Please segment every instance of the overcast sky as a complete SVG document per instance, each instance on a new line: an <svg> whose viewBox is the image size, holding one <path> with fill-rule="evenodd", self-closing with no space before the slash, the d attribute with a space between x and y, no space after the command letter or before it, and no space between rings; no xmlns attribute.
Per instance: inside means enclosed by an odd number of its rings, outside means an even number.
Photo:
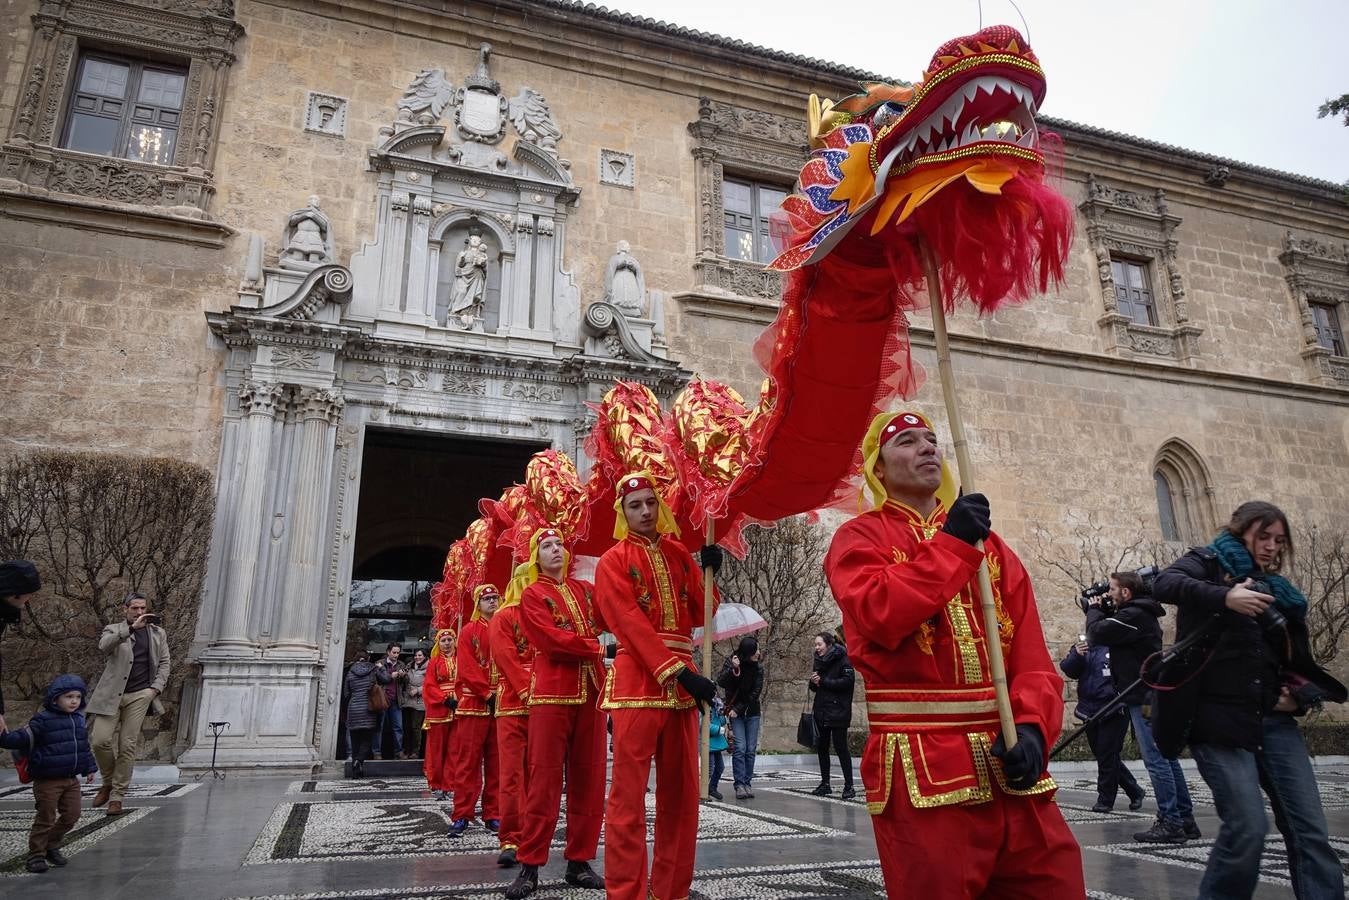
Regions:
<svg viewBox="0 0 1349 900"><path fill-rule="evenodd" d="M1049 87L1044 114L1238 160L1342 183L1349 179L1349 130L1337 119L1316 119L1317 106L1329 97L1349 93L1349 3L1344 0L1153 0L1017 0L1029 26L1029 40L1045 68ZM603 0L610 8L911 81L921 74L936 47L949 38L974 32L980 20L977 0L850 0L677 0ZM983 0L983 24L1010 24L1026 32L1009 0Z"/></svg>

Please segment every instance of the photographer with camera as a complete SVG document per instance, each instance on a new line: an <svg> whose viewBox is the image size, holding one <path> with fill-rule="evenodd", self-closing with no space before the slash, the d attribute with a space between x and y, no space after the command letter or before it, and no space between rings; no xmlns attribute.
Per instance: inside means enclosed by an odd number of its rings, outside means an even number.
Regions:
<svg viewBox="0 0 1349 900"><path fill-rule="evenodd" d="M1181 844L1202 836L1193 817L1193 807L1181 767L1174 759L1167 759L1158 749L1144 706L1148 699L1148 687L1138 681L1144 660L1162 649L1161 617L1165 614L1159 603L1152 597L1142 577L1137 572L1119 572L1110 574L1104 598L1098 590L1086 599L1086 630L1088 641L1111 648L1114 684L1118 692L1125 692L1123 700L1158 804L1158 817L1150 828L1134 835L1136 842Z"/></svg>
<svg viewBox="0 0 1349 900"><path fill-rule="evenodd" d="M1308 637L1306 598L1278 572L1294 550L1286 515L1270 502L1253 501L1242 504L1209 546L1193 548L1156 578L1156 598L1178 608L1178 640L1198 635L1191 648L1177 661L1182 671L1165 673L1176 689L1159 692L1156 714L1158 744L1166 755L1175 758L1187 743L1212 794L1222 823L1201 883L1200 898L1250 898L1256 886L1267 823L1260 789L1268 795L1277 828L1284 837L1293 889L1297 898L1345 898L1343 870L1329 842L1327 825L1309 755L1294 718L1325 701L1345 702L1347 689L1314 662Z"/></svg>
<svg viewBox="0 0 1349 900"><path fill-rule="evenodd" d="M1098 764L1097 801L1092 810L1099 813L1112 812L1118 790L1122 787L1129 799L1129 808L1134 811L1141 807L1145 793L1121 759L1122 747L1129 728L1128 714L1124 705L1115 702L1118 694L1112 679L1111 649L1103 645L1090 645L1084 634L1079 642L1072 645L1059 665L1065 675L1078 681L1078 699L1074 714L1081 721L1085 722L1087 739ZM1097 715L1113 702L1116 707L1097 719Z"/></svg>

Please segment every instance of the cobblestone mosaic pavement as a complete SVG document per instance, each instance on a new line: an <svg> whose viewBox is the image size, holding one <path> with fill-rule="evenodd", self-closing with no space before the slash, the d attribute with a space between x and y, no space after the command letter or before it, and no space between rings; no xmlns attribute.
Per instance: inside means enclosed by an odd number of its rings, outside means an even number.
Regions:
<svg viewBox="0 0 1349 900"><path fill-rule="evenodd" d="M346 780L329 775L303 780L232 776L222 781L132 784L127 815L113 819L87 808L67 846L71 866L38 876L21 869L33 802L27 786L0 782L0 895L21 889L26 900L267 898L274 900L328 900L332 898L484 898L497 896L512 874L495 866L495 840L478 822L458 841L445 837L449 805L432 797L418 777ZM876 898L884 895L865 803L840 799L841 779L835 771L833 796L811 796L819 775L808 763L762 759L753 799L702 806L697 870L691 900L788 900L792 898ZM1096 900L1164 900L1193 897L1218 825L1206 787L1190 773L1203 838L1180 847L1138 844L1132 838L1156 813L1150 797L1141 811L1092 812L1095 790L1088 767L1058 771L1060 807L1081 845L1089 895ZM1317 771L1336 850L1349 867L1349 767L1342 763ZM1255 900L1291 897L1282 841L1270 834ZM570 889L560 881L564 862L554 852L539 900L597 900L597 893ZM603 845L595 868L603 871Z"/></svg>

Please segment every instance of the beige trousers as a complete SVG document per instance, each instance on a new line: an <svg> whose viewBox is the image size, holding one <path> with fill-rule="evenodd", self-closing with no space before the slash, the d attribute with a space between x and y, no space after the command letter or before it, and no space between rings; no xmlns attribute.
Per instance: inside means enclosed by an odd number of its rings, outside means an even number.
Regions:
<svg viewBox="0 0 1349 900"><path fill-rule="evenodd" d="M155 694L151 687L141 691L122 694L117 715L94 715L89 735L93 753L99 767L103 784L110 785L110 800L122 801L131 782L143 721Z"/></svg>

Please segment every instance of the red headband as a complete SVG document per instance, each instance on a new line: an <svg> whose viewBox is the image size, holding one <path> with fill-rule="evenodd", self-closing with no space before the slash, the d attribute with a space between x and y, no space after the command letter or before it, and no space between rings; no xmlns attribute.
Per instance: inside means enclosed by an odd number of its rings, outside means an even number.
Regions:
<svg viewBox="0 0 1349 900"><path fill-rule="evenodd" d="M926 428L931 430L931 424L920 414L906 412L898 414L885 425L879 434L879 446L883 446L892 438L904 431L915 428Z"/></svg>
<svg viewBox="0 0 1349 900"><path fill-rule="evenodd" d="M535 542L536 546L540 544L545 540L549 538L556 538L563 541L562 534L557 529L551 528L544 528L536 532L536 538Z"/></svg>
<svg viewBox="0 0 1349 900"><path fill-rule="evenodd" d="M624 477L618 486L618 492L620 497L625 497L639 490L646 489L650 489L654 490L654 485L646 475L632 475Z"/></svg>

